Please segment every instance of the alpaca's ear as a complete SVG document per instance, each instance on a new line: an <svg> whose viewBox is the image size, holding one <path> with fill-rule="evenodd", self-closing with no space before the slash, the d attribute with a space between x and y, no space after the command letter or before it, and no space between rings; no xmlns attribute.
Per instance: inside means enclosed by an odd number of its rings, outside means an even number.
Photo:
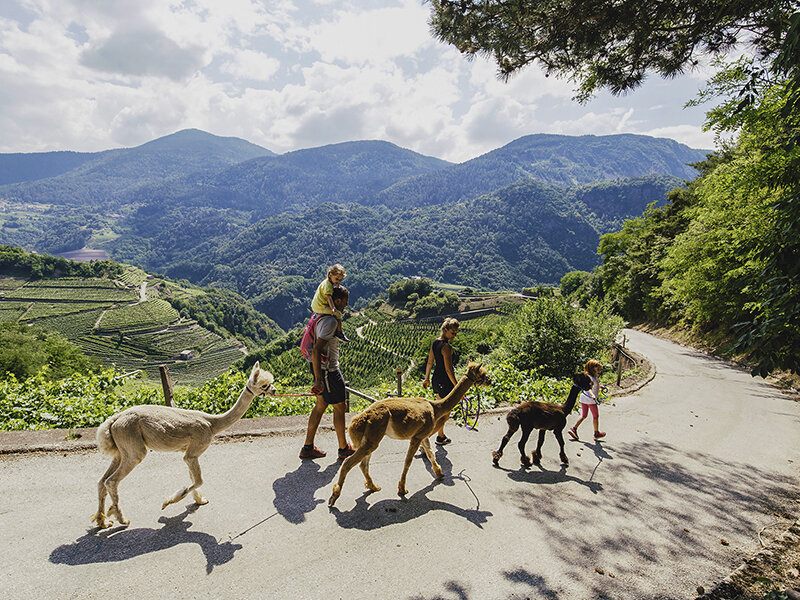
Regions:
<svg viewBox="0 0 800 600"><path fill-rule="evenodd" d="M260 361L256 361L252 368L251 372L251 376L254 375L260 371Z"/></svg>

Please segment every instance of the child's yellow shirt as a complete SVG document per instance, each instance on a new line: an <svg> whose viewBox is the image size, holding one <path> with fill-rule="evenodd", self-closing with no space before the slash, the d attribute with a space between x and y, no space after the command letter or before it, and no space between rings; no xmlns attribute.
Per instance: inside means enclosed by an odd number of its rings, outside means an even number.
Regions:
<svg viewBox="0 0 800 600"><path fill-rule="evenodd" d="M318 314L333 314L328 301L333 292L333 283L327 278L320 283L312 300L311 307L312 311Z"/></svg>

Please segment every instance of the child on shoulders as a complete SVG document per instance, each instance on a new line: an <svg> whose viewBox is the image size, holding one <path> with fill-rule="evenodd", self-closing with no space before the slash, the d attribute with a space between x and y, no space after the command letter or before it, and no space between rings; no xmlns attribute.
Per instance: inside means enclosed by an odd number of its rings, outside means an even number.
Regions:
<svg viewBox="0 0 800 600"><path fill-rule="evenodd" d="M326 278L319 285L312 300L311 308L314 313L322 315L323 314L335 316L337 320L337 329L335 336L345 342L351 341L343 334L342 325L342 313L335 308L332 300L332 296L334 288L339 286L346 275L343 265L335 264L329 268Z"/></svg>

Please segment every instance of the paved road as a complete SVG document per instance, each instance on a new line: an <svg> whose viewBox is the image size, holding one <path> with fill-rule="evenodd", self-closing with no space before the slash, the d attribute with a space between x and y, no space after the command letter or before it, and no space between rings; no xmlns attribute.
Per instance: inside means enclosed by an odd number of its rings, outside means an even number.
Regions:
<svg viewBox="0 0 800 600"><path fill-rule="evenodd" d="M406 444L386 439L372 460L372 474L383 491L365 494L359 470L352 471L334 511L325 505L339 464L333 459L299 461L300 437L275 437L212 445L201 460L209 504L197 508L187 500L160 511L161 501L188 480L185 466L177 454L153 453L121 484L121 502L132 525L99 532L89 528L97 480L106 467L106 458L94 452L0 456L0 597L5 599L50 598L350 598L480 599L493 598L693 598L696 585L711 586L758 548L758 531L781 521L774 512L799 512L795 499L800 479L800 405L749 374L679 346L636 332L628 332L632 348L650 357L659 368L656 378L638 393L601 407L601 426L609 433L605 442L567 442L571 466L561 470L553 437L546 440L543 467L521 470L512 444L498 469L491 466L490 454L505 429L500 417L482 418L479 434L450 427L453 444L436 452L447 477L435 483L421 457L415 460L408 477L409 496L403 500L394 495ZM334 435L326 431L317 441L323 448L335 449Z"/></svg>

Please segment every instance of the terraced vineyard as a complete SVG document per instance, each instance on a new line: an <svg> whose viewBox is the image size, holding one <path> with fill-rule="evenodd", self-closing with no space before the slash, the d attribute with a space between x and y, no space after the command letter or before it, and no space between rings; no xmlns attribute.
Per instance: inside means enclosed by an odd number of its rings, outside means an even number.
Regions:
<svg viewBox="0 0 800 600"><path fill-rule="evenodd" d="M116 303L130 303L138 301L138 290L131 288L120 287L109 280L95 279L66 279L62 280L40 281L28 282L17 288L3 292L3 299L11 301L58 302L74 302L78 303L95 302L111 304Z"/></svg>
<svg viewBox="0 0 800 600"><path fill-rule="evenodd" d="M130 267L121 280L68 278L30 281L0 277L0 322L17 322L37 325L58 332L107 365L126 371L139 369L149 378L157 379L159 375L158 365L167 364L177 383L200 383L227 371L233 362L242 357L242 346L236 339L226 339L199 326L195 321L183 319L169 303L159 297L139 302L141 284L152 278L141 270ZM148 297L157 296L167 285L158 286L160 281L154 280L148 288ZM178 284L169 283L170 293L196 294L203 292L195 290L182 291ZM187 360L179 360L178 355L185 350L191 351L192 357Z"/></svg>
<svg viewBox="0 0 800 600"><path fill-rule="evenodd" d="M439 325L431 322L385 322L374 324L368 324L363 327L362 332L367 341L374 345L387 349L393 353L405 357L411 357L419 348L421 342L432 335L438 334Z"/></svg>
<svg viewBox="0 0 800 600"><path fill-rule="evenodd" d="M106 310L96 328L98 334L108 333L116 331L143 331L168 327L172 322L177 322L180 316L176 310L165 300L155 299L135 304L116 307Z"/></svg>

